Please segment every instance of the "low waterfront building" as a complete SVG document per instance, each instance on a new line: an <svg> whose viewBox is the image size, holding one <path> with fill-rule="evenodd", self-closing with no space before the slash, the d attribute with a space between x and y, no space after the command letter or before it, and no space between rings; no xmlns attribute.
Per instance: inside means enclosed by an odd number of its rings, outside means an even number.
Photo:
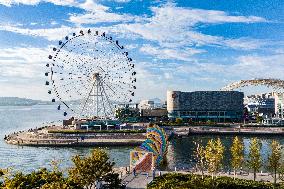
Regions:
<svg viewBox="0 0 284 189"><path fill-rule="evenodd" d="M191 92L171 91L167 91L167 104L168 118L173 119L178 118L189 119L193 121L209 121L207 120L218 122L238 122L242 121L243 117L243 113L244 105L243 106L244 93L236 91L197 91Z"/></svg>
<svg viewBox="0 0 284 189"><path fill-rule="evenodd" d="M144 100L140 101L140 102L138 106L139 109L153 109L155 106L155 102L152 100Z"/></svg>
<svg viewBox="0 0 284 189"><path fill-rule="evenodd" d="M168 116L168 114L167 109L159 108L155 109L141 109L140 112L141 120L144 121L160 121L167 120Z"/></svg>
<svg viewBox="0 0 284 189"><path fill-rule="evenodd" d="M245 106L250 114L255 115L263 116L265 118L273 117L275 114L275 98L273 94L271 93L263 93L265 94L250 95L245 97L244 102Z"/></svg>
<svg viewBox="0 0 284 189"><path fill-rule="evenodd" d="M284 119L284 93L274 92L273 91L273 95L275 99L275 114L277 118L279 118Z"/></svg>

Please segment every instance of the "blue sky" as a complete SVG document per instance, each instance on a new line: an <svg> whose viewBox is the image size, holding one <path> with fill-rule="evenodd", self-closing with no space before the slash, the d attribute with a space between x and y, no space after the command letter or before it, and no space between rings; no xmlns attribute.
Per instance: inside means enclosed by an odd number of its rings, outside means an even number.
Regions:
<svg viewBox="0 0 284 189"><path fill-rule="evenodd" d="M46 88L44 84L46 79L44 75L47 56L53 46L61 39L72 32L77 32L81 29L95 28L96 30L103 31L119 40L127 49L130 55L135 61L137 73L137 99L144 99L158 97L165 100L166 90L181 90L185 91L204 90L217 90L228 84L242 79L265 78L277 78L284 79L284 0L217 0L150 1L116 0L98 1L86 0L0 0L0 96L15 96L39 99L49 99Z"/></svg>

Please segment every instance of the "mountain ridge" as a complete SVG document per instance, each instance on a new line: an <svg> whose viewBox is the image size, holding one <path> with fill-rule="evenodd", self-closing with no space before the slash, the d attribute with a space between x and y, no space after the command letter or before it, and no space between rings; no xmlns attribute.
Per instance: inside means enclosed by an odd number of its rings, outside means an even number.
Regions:
<svg viewBox="0 0 284 189"><path fill-rule="evenodd" d="M0 97L0 106L30 106L40 104L52 104L48 101L38 100L35 100L27 98L15 97Z"/></svg>

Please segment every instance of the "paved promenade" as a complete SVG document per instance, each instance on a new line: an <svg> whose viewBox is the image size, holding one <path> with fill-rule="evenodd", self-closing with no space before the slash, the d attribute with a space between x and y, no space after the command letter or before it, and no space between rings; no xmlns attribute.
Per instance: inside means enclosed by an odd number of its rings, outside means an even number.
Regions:
<svg viewBox="0 0 284 189"><path fill-rule="evenodd" d="M128 174L123 176L122 181L123 182L126 184L126 188L129 189L145 189L148 183L150 183L153 179L152 175L149 174L148 179L146 173L143 174L137 174L134 178L134 175L132 174Z"/></svg>
<svg viewBox="0 0 284 189"><path fill-rule="evenodd" d="M148 174L148 179L146 173L138 174L134 177L133 173L130 174L127 174L123 175L122 180L126 185L126 188L129 189L144 189L146 188L148 183L150 183L153 179L153 178L152 174ZM273 177L268 173L257 173L257 175L256 180L259 181L269 182L273 182ZM237 174L236 178L242 179L253 180L253 173L241 173L243 174L238 173ZM218 176L223 176L234 177L233 173L230 174L226 173L219 173ZM175 172L177 173L188 174L193 173L193 172L181 171L177 171ZM161 171L160 174L162 175L170 172L168 171ZM156 177L159 176L159 171L156 171ZM201 175L201 172L194 172L195 173L193 174L197 174ZM171 172L174 173L175 171L173 171ZM205 174L209 175L206 173L205 173Z"/></svg>

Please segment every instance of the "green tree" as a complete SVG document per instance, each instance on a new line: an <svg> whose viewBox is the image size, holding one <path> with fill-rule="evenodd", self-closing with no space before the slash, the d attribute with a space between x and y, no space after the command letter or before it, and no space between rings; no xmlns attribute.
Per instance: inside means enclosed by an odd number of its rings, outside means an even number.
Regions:
<svg viewBox="0 0 284 189"><path fill-rule="evenodd" d="M258 113L256 116L256 121L257 123L261 123L263 119L263 117L261 115L260 117Z"/></svg>
<svg viewBox="0 0 284 189"><path fill-rule="evenodd" d="M1 180L1 176L2 178L5 174L5 170L1 169L0 170L0 188L4 187L3 186L3 182Z"/></svg>
<svg viewBox="0 0 284 189"><path fill-rule="evenodd" d="M114 172L112 172L114 164L114 163L109 161L109 157L105 150L99 149L94 149L91 153L91 155L85 157L81 157L77 155L72 158L73 164L74 162L74 167L70 168L69 171L69 177L74 183L78 183L80 186L91 189L95 184L96 181L100 181L107 177L110 174Z"/></svg>
<svg viewBox="0 0 284 189"><path fill-rule="evenodd" d="M75 184L71 184L67 179L63 177L63 173L58 171L48 171L48 170L44 168L27 174L25 174L21 173L23 172L17 172L11 175L12 176L9 175L5 176L4 181L3 188L6 189L16 189L14 188L21 189L25 189L46 188L53 188L51 187L46 187L55 185L55 183L62 188L77 189L81 189L83 188ZM57 187L52 187L55 188Z"/></svg>
<svg viewBox="0 0 284 189"><path fill-rule="evenodd" d="M233 143L230 150L231 150L232 159L231 161L231 165L234 170L234 180L236 177L236 171L242 166L244 159L244 145L242 141L236 136L233 141Z"/></svg>
<svg viewBox="0 0 284 189"><path fill-rule="evenodd" d="M218 138L216 142L215 140L216 150L216 157L217 171L220 171L218 170L222 167L222 163L224 156L224 152L225 148L223 144L222 143L220 138Z"/></svg>
<svg viewBox="0 0 284 189"><path fill-rule="evenodd" d="M215 174L216 174L222 166L222 162L224 153L224 147L219 137L216 141L212 140L213 139L209 140L205 148L205 155L206 163L208 168L208 172L211 173L213 179L214 175Z"/></svg>
<svg viewBox="0 0 284 189"><path fill-rule="evenodd" d="M108 188L114 189L119 188L120 184L121 184L121 180L119 178L119 174L117 173L110 172L112 173L108 173L104 178L104 181L108 183L109 183L108 186Z"/></svg>
<svg viewBox="0 0 284 189"><path fill-rule="evenodd" d="M262 164L262 162L260 152L260 148L261 146L257 138L253 138L250 142L250 146L248 158L247 164L248 162L248 167L253 170L254 178L254 182L256 178L256 173L259 171Z"/></svg>
<svg viewBox="0 0 284 189"><path fill-rule="evenodd" d="M67 184L64 183L64 182L54 181L56 182L48 183L44 184L40 189L70 189Z"/></svg>
<svg viewBox="0 0 284 189"><path fill-rule="evenodd" d="M201 171L202 175L202 179L204 176L204 172L206 164L205 151L205 149L203 145L199 145L201 144L195 142L196 148L195 152L194 153L195 159L197 163L196 164L197 169Z"/></svg>
<svg viewBox="0 0 284 189"><path fill-rule="evenodd" d="M278 171L279 173L279 178L283 183L284 179L284 166L283 161L280 166Z"/></svg>
<svg viewBox="0 0 284 189"><path fill-rule="evenodd" d="M176 118L175 123L178 124L182 124L183 123L183 119L181 118Z"/></svg>
<svg viewBox="0 0 284 189"><path fill-rule="evenodd" d="M115 117L119 119L120 120L124 120L126 117L126 109L124 108L119 108L115 110Z"/></svg>
<svg viewBox="0 0 284 189"><path fill-rule="evenodd" d="M274 184L276 184L277 178L277 173L279 169L281 166L281 161L280 163L281 157L281 145L275 140L273 140L270 146L271 148L271 153L268 158L268 169L272 172L274 179Z"/></svg>

